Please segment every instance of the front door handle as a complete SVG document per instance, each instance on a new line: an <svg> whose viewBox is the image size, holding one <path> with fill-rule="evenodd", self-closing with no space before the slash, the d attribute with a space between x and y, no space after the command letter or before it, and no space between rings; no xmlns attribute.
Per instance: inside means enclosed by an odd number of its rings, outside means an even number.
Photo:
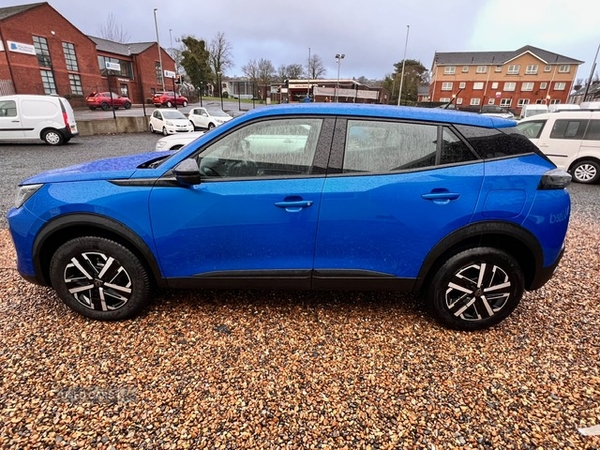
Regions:
<svg viewBox="0 0 600 450"><path fill-rule="evenodd" d="M458 199L460 196L460 194L455 192L450 192L446 190L434 190L431 192L426 194L422 194L422 198L426 200L430 200L437 204L442 205L448 204L451 201Z"/></svg>
<svg viewBox="0 0 600 450"><path fill-rule="evenodd" d="M284 209L288 212L300 212L304 208L312 206L314 202L310 200L305 200L300 197L294 196L286 200L275 203L275 206Z"/></svg>

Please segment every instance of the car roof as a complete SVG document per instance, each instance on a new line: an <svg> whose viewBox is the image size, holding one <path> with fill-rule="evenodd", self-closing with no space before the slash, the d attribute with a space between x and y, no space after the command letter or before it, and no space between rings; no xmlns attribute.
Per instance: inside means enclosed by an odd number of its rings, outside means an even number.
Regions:
<svg viewBox="0 0 600 450"><path fill-rule="evenodd" d="M379 118L402 119L471 125L492 128L500 128L513 127L517 124L515 120L492 116L487 116L475 113L433 108L426 108L401 106L365 104L316 103L303 103L297 104L274 105L269 107L255 109L246 113L246 120L261 117L267 117L279 115L308 115L317 114L321 115L356 116L371 118Z"/></svg>

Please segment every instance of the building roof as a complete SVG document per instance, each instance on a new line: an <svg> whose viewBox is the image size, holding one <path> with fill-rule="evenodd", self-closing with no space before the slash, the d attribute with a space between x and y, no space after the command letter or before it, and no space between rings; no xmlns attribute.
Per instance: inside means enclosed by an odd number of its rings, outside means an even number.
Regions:
<svg viewBox="0 0 600 450"><path fill-rule="evenodd" d="M157 42L128 43L121 43L101 38L87 35L89 38L97 44L97 50L115 54L124 55L128 56L129 55L142 53Z"/></svg>
<svg viewBox="0 0 600 450"><path fill-rule="evenodd" d="M0 8L0 20L2 20L21 13L33 8L38 7L42 5L47 4L47 2L41 2L37 3L22 5L13 6Z"/></svg>
<svg viewBox="0 0 600 450"><path fill-rule="evenodd" d="M528 45L512 51L462 52L435 52L433 65L503 65L520 56L525 53L529 53L535 56L547 64L574 64L579 65L585 62Z"/></svg>

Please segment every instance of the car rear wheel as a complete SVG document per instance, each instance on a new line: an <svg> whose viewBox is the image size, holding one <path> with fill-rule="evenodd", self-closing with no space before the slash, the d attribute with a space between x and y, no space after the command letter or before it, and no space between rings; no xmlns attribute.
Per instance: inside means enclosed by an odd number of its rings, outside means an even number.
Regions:
<svg viewBox="0 0 600 450"><path fill-rule="evenodd" d="M183 107L186 107L188 105L187 101L183 101L182 104Z"/></svg>
<svg viewBox="0 0 600 450"><path fill-rule="evenodd" d="M124 104L124 108L127 110L130 109L132 105L131 102L127 102Z"/></svg>
<svg viewBox="0 0 600 450"><path fill-rule="evenodd" d="M487 247L479 247L460 252L446 260L439 268L431 280L426 291L426 301L435 318L443 325L449 328L467 331L484 329L503 321L518 305L524 292L524 277L518 262L511 256L503 251Z"/></svg>
<svg viewBox="0 0 600 450"><path fill-rule="evenodd" d="M130 318L138 314L148 302L150 291L150 282L147 270L141 262L129 249L109 239L91 236L74 238L60 246L53 256L50 263L50 276L52 285L63 302L73 310L89 318L99 320L117 320Z"/></svg>
<svg viewBox="0 0 600 450"><path fill-rule="evenodd" d="M50 130L45 130L42 134L41 138L46 144L53 145L61 145L64 141L62 134L58 132L59 131L52 129L48 129Z"/></svg>
<svg viewBox="0 0 600 450"><path fill-rule="evenodd" d="M109 109L110 107L110 105L108 103L104 102L101 105L101 109L105 111Z"/></svg>
<svg viewBox="0 0 600 450"><path fill-rule="evenodd" d="M155 133L155 130L152 124L150 124L149 127L149 129L151 133Z"/></svg>
<svg viewBox="0 0 600 450"><path fill-rule="evenodd" d="M572 168L571 172L574 181L581 183L588 184L593 184L597 183L600 179L600 164L593 160L584 160L576 163Z"/></svg>

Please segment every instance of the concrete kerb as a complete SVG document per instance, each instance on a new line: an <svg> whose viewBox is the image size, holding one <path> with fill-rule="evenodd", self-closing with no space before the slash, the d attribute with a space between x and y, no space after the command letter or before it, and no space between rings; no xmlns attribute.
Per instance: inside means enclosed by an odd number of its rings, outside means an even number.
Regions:
<svg viewBox="0 0 600 450"><path fill-rule="evenodd" d="M89 136L99 134L134 133L148 131L147 121L147 117L139 116L119 116L121 117L106 119L82 120L81 119L77 120L77 124L80 136Z"/></svg>

